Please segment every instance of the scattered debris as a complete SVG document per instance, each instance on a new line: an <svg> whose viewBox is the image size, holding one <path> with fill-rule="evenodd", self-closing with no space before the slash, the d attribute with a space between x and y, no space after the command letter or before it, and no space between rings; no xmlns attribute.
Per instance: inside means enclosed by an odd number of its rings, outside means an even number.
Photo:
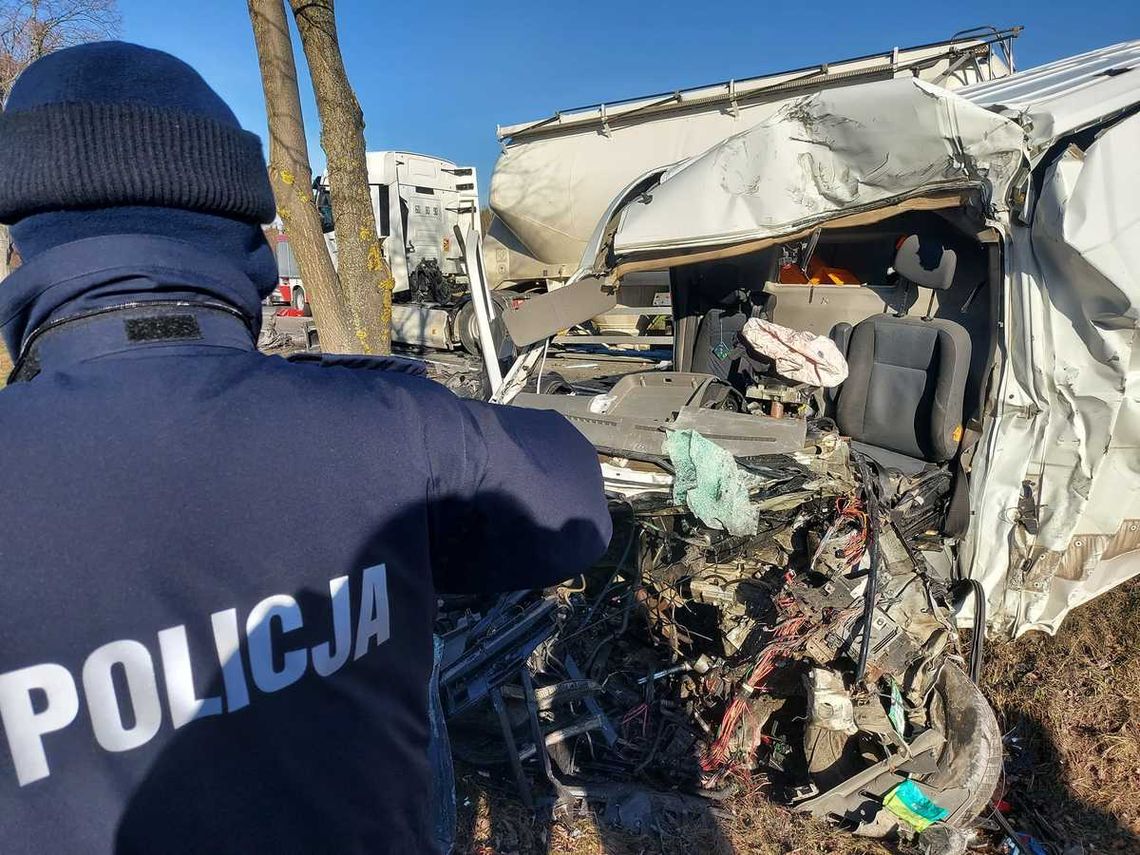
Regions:
<svg viewBox="0 0 1140 855"><path fill-rule="evenodd" d="M275 314L270 314L264 317L257 343L258 349L264 352L269 352L295 347L294 337L277 329Z"/></svg>
<svg viewBox="0 0 1140 855"><path fill-rule="evenodd" d="M610 556L587 575L552 592L517 592L487 603L464 597L446 600L440 617L447 649L441 680L454 750L467 764L508 774L527 805L550 799L565 809L583 800L604 805L603 816L633 829L657 806L667 810L712 809L738 793L762 791L774 799L867 836L923 839L935 828L967 829L990 800L1001 769L1002 744L993 713L966 674L951 611L950 580L938 576L880 501L878 481L835 432L816 425L802 453L731 460L753 520L743 531L723 525L723 516L705 514L672 486L613 497L615 532ZM610 454L610 471L651 466ZM717 446L695 432L674 432L692 447ZM733 494L719 486L706 496L712 506ZM670 451L679 481L684 463Z"/></svg>
<svg viewBox="0 0 1140 855"><path fill-rule="evenodd" d="M1003 842L1001 848L1002 855L1048 855L1047 850L1041 842L1027 834L1016 834L1016 841L1008 836Z"/></svg>

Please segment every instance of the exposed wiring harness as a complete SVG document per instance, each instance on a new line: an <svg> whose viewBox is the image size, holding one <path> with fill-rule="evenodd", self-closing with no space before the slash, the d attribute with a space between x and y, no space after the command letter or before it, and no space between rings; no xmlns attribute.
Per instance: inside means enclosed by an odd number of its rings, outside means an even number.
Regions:
<svg viewBox="0 0 1140 855"><path fill-rule="evenodd" d="M868 518L859 499L854 497L836 499L836 517L821 540L812 558L811 567L815 569L820 557L828 550L841 559L845 569L850 572L858 563L867 547L869 523Z"/></svg>
<svg viewBox="0 0 1140 855"><path fill-rule="evenodd" d="M880 510L869 467L861 455L853 451L853 461L859 473L868 521L867 539L869 546L869 564L864 595L864 613L862 635L855 677L856 682L862 682L865 678L870 650L873 621L876 604L879 557L878 529L880 516Z"/></svg>
<svg viewBox="0 0 1140 855"><path fill-rule="evenodd" d="M782 659L787 658L801 646L811 631L809 619L805 617L793 617L776 626L772 640L760 654L749 676L742 684L736 695L725 710L716 738L701 758L700 763L702 769L708 773L723 771L731 762L733 749L732 742L739 725L747 713L749 698L756 692L762 689Z"/></svg>

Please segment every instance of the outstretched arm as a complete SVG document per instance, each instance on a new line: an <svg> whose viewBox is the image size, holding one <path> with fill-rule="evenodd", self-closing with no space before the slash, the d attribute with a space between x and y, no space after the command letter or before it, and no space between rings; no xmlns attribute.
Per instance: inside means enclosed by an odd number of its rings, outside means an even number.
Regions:
<svg viewBox="0 0 1140 855"><path fill-rule="evenodd" d="M456 445L433 451L435 498L432 504L433 562L437 588L448 593L490 592L544 587L572 577L596 562L606 550L612 529L595 448L560 415L547 412L456 400L457 425L446 432Z"/></svg>

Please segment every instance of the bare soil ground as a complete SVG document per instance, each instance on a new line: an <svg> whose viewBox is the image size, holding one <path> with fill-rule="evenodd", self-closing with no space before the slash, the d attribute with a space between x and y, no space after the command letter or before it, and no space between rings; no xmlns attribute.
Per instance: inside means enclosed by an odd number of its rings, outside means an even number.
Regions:
<svg viewBox="0 0 1140 855"><path fill-rule="evenodd" d="M1009 819L1019 831L1034 834L1052 855L1091 855L1095 853L1140 853L1140 583L1139 579L1074 612L1055 638L1038 634L989 647L983 687L994 706L1006 735L1007 771L1004 797L1011 807ZM901 851L803 819L765 801L762 793L745 794L720 807L719 816L657 816L650 831L638 835L617 831L587 809L585 815L550 819L523 808L511 795L489 786L485 778L469 770L460 772L460 852L476 855L523 855L553 853L572 855L644 855L651 853L719 853L866 855ZM997 852L995 846L983 846L979 851Z"/></svg>

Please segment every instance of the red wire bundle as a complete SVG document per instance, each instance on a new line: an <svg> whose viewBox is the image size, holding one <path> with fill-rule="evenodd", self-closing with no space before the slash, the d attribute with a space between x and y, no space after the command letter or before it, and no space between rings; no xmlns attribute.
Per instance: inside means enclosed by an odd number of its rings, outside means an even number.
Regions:
<svg viewBox="0 0 1140 855"><path fill-rule="evenodd" d="M732 759L732 740L741 722L747 713L749 696L762 688L782 660L799 648L812 629L807 617L791 617L776 628L772 640L762 652L751 673L725 711L716 738L702 757L700 763L706 773L723 771ZM821 542L812 561L813 565L826 548L834 549L849 570L858 563L867 547L869 520L861 502L855 497L838 499L836 503L836 517ZM778 599L777 605L782 608L792 604Z"/></svg>
<svg viewBox="0 0 1140 855"><path fill-rule="evenodd" d="M761 688L775 670L780 660L787 657L801 645L807 634L808 619L804 617L794 617L779 625L774 632L773 639L763 650L750 675L743 683L740 691L727 708L720 724L717 736L700 761L702 769L707 773L723 769L731 760L733 736L748 710L748 697Z"/></svg>
<svg viewBox="0 0 1140 855"><path fill-rule="evenodd" d="M839 498L836 503L836 517L821 541L812 560L813 567L821 554L829 547L837 551L848 569L852 568L859 562L867 546L869 519L858 498Z"/></svg>

